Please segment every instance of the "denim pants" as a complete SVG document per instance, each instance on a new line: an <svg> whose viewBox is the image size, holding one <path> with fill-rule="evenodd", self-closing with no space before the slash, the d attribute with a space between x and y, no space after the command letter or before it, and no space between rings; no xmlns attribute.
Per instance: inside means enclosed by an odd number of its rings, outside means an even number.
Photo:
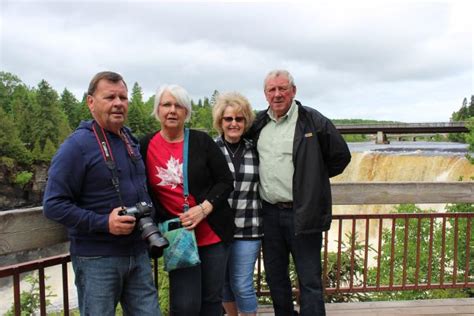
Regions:
<svg viewBox="0 0 474 316"><path fill-rule="evenodd" d="M255 266L256 260L260 251L261 244L261 240L243 240L235 239L230 247L229 257L227 266L226 277L223 294L223 302L236 302L237 308L240 313L256 313L258 307L253 280Z"/></svg>
<svg viewBox="0 0 474 316"><path fill-rule="evenodd" d="M316 316L325 315L325 311L321 276L322 272L321 261L322 233L303 234L295 236L294 223L294 213L292 209L281 209L271 204L263 202L264 226L263 253L266 278L270 291L276 316L284 316L293 315L292 288L288 271L290 252L294 261L299 283L300 295L300 316Z"/></svg>
<svg viewBox="0 0 474 316"><path fill-rule="evenodd" d="M112 257L100 257L72 256L72 262L75 275L75 282L78 294L80 315L111 315L115 315L116 305L120 302L125 315L141 315L160 316L161 314L158 303L158 295L153 280L150 261L148 253L144 252L136 256Z"/></svg>
<svg viewBox="0 0 474 316"><path fill-rule="evenodd" d="M180 269L169 272L170 296L170 316L218 316L222 315L222 293L229 247L221 242L213 245L199 247L199 253L201 264L194 267Z"/></svg>

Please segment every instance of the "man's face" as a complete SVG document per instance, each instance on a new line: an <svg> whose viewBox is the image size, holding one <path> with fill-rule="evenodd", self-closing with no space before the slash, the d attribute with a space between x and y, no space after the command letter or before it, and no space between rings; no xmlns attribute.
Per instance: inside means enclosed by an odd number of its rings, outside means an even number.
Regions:
<svg viewBox="0 0 474 316"><path fill-rule="evenodd" d="M87 99L88 106L94 118L101 127L113 132L118 133L121 127L122 128L127 117L128 109L128 102L127 89L124 83L121 81L115 83L104 79L101 79L93 96L89 95Z"/></svg>
<svg viewBox="0 0 474 316"><path fill-rule="evenodd" d="M284 115L289 109L296 93L296 87L290 85L287 77L281 75L276 77L271 77L267 79L265 87L265 95L271 109L278 118Z"/></svg>

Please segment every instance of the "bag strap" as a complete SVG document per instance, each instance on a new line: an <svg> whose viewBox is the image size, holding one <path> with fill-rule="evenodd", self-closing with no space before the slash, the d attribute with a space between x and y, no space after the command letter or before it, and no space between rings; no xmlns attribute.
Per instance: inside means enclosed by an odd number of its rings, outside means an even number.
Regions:
<svg viewBox="0 0 474 316"><path fill-rule="evenodd" d="M119 180L116 164L113 157L112 151L105 132L103 128L99 126L97 122L93 121L92 125L93 131L106 164L112 175L112 183L119 198L120 204L124 207L122 196L120 191Z"/></svg>
<svg viewBox="0 0 474 316"><path fill-rule="evenodd" d="M189 128L185 128L184 134L183 153L183 182L184 192L183 190L184 198L183 211L186 212L189 208L188 195L189 197L188 178L188 164L189 142Z"/></svg>

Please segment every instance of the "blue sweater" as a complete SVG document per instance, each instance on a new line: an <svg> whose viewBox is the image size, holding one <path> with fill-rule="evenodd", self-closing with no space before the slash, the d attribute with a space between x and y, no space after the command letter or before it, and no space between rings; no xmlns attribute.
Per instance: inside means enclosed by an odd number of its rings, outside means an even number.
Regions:
<svg viewBox="0 0 474 316"><path fill-rule="evenodd" d="M137 228L129 235L116 236L109 233L108 222L109 213L115 208L120 206L118 195L111 182L112 175L107 167L92 129L92 121L81 122L79 127L65 140L52 160L48 174L48 179L43 202L44 215L48 218L63 224L67 227L71 243L70 248L71 255L86 256L127 256L136 254L143 251L147 246L141 238ZM125 206L130 207L141 201L151 202L146 190L146 180L144 164L142 160L132 161L121 138L114 133L106 132L116 165L120 182L120 189ZM140 155L136 139L132 138L135 154ZM124 130L130 134L129 130Z"/></svg>

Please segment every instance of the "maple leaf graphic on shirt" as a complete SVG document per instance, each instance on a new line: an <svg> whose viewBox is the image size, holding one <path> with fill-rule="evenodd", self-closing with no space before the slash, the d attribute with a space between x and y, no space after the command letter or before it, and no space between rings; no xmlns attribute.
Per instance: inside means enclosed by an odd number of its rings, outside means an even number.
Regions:
<svg viewBox="0 0 474 316"><path fill-rule="evenodd" d="M176 188L178 184L181 184L183 179L182 170L183 164L180 164L178 159L171 156L166 165L168 168L156 167L157 172L156 176L162 181L157 185L164 186L170 185L172 189Z"/></svg>

